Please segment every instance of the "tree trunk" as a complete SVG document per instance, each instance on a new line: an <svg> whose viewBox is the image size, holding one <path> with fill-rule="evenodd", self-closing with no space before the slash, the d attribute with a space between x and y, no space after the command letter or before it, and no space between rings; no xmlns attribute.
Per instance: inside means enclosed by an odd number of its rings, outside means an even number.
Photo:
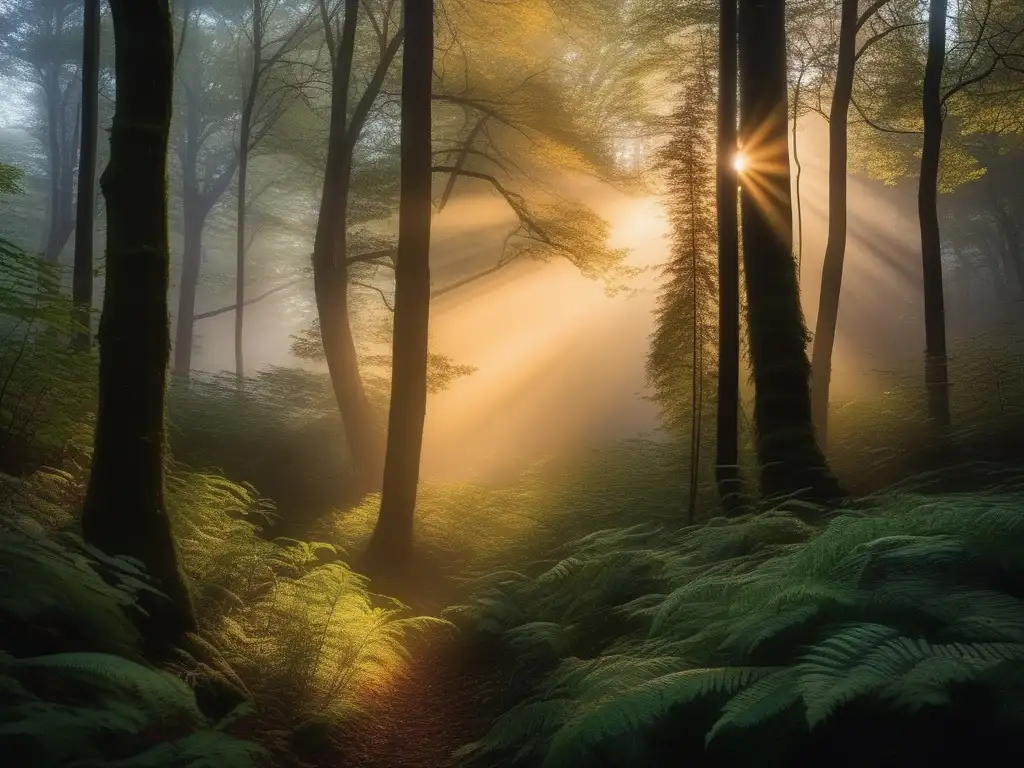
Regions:
<svg viewBox="0 0 1024 768"><path fill-rule="evenodd" d="M153 647L173 643L196 625L190 597L179 566L164 496L164 414L169 335L167 297L170 258L167 218L167 156L171 114L173 51L170 8L167 0L110 0L114 24L116 93L109 163L100 181L107 209L106 286L98 336L100 349L99 398L92 468L81 521L86 540L108 554L131 556L141 561L167 599L144 597L143 635Z"/></svg>
<svg viewBox="0 0 1024 768"><path fill-rule="evenodd" d="M251 63L249 79L240 116L236 224L236 291L234 326L234 345L236 378L240 384L244 376L243 335L244 327L246 238L247 175L253 114L260 81L260 69L263 52L263 12L261 0L253 0L252 6L253 18L253 32L251 42Z"/></svg>
<svg viewBox="0 0 1024 768"><path fill-rule="evenodd" d="M692 525L695 521L700 476L701 432L703 413L703 383L704 377L702 353L703 345L700 330L700 304L698 300L698 259L699 249L697 241L698 227L697 214L698 196L695 187L696 174L694 166L694 153L690 151L688 159L690 198L690 241L691 261L690 287L693 303L693 311L691 321L691 428L690 479L688 499L688 524Z"/></svg>
<svg viewBox="0 0 1024 768"><path fill-rule="evenodd" d="M314 289L320 325L321 339L337 404L344 424L355 490L360 495L381 489L383 465L383 442L361 379L348 308L348 273L346 261L347 207L350 190L352 154L359 134L355 127L347 129L348 100L359 0L346 0L343 26L333 67L331 117L324 180L313 253Z"/></svg>
<svg viewBox="0 0 1024 768"><path fill-rule="evenodd" d="M828 437L828 411L832 356L835 340L847 237L847 173L848 151L848 114L853 88L858 20L858 0L843 0L841 14L837 69L829 120L829 203L828 238L823 262L819 304L812 350L812 414L819 444L824 450Z"/></svg>
<svg viewBox="0 0 1024 768"><path fill-rule="evenodd" d="M249 156L248 147L251 125L251 102L247 102L241 117L236 219L236 267L234 323L234 349L236 378L240 384L244 376L243 338L244 320L245 286L246 235L247 173Z"/></svg>
<svg viewBox="0 0 1024 768"><path fill-rule="evenodd" d="M77 186L77 212L75 226L75 245L72 294L76 320L81 329L74 334L71 344L78 349L88 349L92 343L91 320L93 289L95 182L97 158L98 104L101 0L86 0L84 8L81 119L82 123Z"/></svg>
<svg viewBox="0 0 1024 768"><path fill-rule="evenodd" d="M737 0L722 0L721 7L719 50L718 133L716 184L719 294L718 301L718 322L719 326L716 437L716 480L719 493L727 513L738 510L744 492L738 464L739 344L739 268L737 179L734 161L737 149Z"/></svg>
<svg viewBox="0 0 1024 768"><path fill-rule="evenodd" d="M403 8L406 34L403 55L401 121L401 180L399 236L395 268L395 298L392 381L386 456L380 514L368 549L369 562L398 567L408 563L412 554L414 511L418 484L427 394L428 333L430 301L430 276L429 261L431 210L431 95L433 64L433 0L405 0Z"/></svg>
<svg viewBox="0 0 1024 768"><path fill-rule="evenodd" d="M188 378L190 374L194 332L195 305L202 260L202 232L205 225L206 215L200 202L195 200L187 188L183 190L184 200L184 237L182 265L179 287L174 341L172 374L177 377Z"/></svg>
<svg viewBox="0 0 1024 768"><path fill-rule="evenodd" d="M822 500L832 499L842 494L816 442L812 425L809 383L810 367L806 351L807 334L802 313L792 245L792 216L787 119L787 69L784 0L746 0L740 6L739 23L740 135L748 167L743 179L741 199L744 270L747 294L747 319L755 392L754 416L756 448L761 469L761 487L763 496L797 495Z"/></svg>
<svg viewBox="0 0 1024 768"><path fill-rule="evenodd" d="M947 0L930 0L928 31L929 40L922 96L924 132L919 183L918 206L921 232L925 333L925 381L928 405L928 418L931 428L943 432L951 425L942 272L941 243L937 208L939 167L943 127L941 81L945 58Z"/></svg>
<svg viewBox="0 0 1024 768"><path fill-rule="evenodd" d="M72 212L73 195L74 153L78 149L80 118L76 117L76 121L70 141L66 132L66 111L62 103L60 83L54 68L53 75L45 90L47 103L48 147L50 182L50 193L48 224L44 249L44 261L56 264L64 247L75 228Z"/></svg>

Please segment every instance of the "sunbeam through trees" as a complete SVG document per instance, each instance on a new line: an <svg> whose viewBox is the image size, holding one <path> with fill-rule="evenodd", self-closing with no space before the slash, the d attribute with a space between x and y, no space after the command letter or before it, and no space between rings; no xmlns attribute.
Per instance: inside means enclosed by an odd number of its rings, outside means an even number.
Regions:
<svg viewBox="0 0 1024 768"><path fill-rule="evenodd" d="M906 766L1024 760L1024 124L1024 6L1012 0L0 0L0 764L14 768L648 768L676 766Z"/></svg>

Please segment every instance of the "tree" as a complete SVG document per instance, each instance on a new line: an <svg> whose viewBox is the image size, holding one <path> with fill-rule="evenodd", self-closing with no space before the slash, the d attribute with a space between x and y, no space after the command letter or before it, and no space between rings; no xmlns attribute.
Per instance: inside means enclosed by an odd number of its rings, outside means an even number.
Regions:
<svg viewBox="0 0 1024 768"><path fill-rule="evenodd" d="M73 342L80 349L91 347L91 313L92 309L95 188L98 122L101 0L86 0L83 29L81 120L82 124L78 171L76 224L72 295L76 309L77 323L84 329L76 335Z"/></svg>
<svg viewBox="0 0 1024 768"><path fill-rule="evenodd" d="M828 438L828 411L832 353L834 344L847 235L847 172L848 112L853 89L857 31L860 25L858 15L859 0L842 0L837 65L829 119L829 190L828 237L823 261L819 303L812 349L812 415L819 445L824 449Z"/></svg>
<svg viewBox="0 0 1024 768"><path fill-rule="evenodd" d="M647 364L648 378L655 390L654 398L661 406L663 422L677 435L689 431L690 453L688 514L690 524L694 520L700 476L704 390L709 374L705 358L714 354L714 317L716 235L713 208L715 119L709 58L701 41L695 64L687 67L682 93L672 114L672 137L660 152L666 185L666 206L672 227L671 258L663 269L665 280L660 294ZM736 208L736 189L734 185L731 198Z"/></svg>
<svg viewBox="0 0 1024 768"><path fill-rule="evenodd" d="M740 5L739 26L740 146L748 167L741 181L742 239L750 354L755 390L754 416L756 448L761 469L761 489L764 496L799 495L828 500L840 495L839 488L816 441L812 426L809 384L810 367L805 347L807 334L801 309L792 246L792 215L788 143L787 68L784 0L749 0Z"/></svg>
<svg viewBox="0 0 1024 768"><path fill-rule="evenodd" d="M942 277L941 242L937 206L939 166L942 140L942 76L945 62L947 0L929 0L928 51L922 93L923 136L918 199L918 208L921 230L925 331L925 385L927 390L928 416L933 428L944 429L950 425L945 316Z"/></svg>
<svg viewBox="0 0 1024 768"><path fill-rule="evenodd" d="M740 352L739 263L737 180L735 160L737 155L737 6L735 0L722 0L720 7L719 32L719 70L716 167L716 197L718 252L718 365L716 435L716 479L720 496L728 511L734 509L743 492L738 463L739 357Z"/></svg>
<svg viewBox="0 0 1024 768"><path fill-rule="evenodd" d="M405 34L402 71L401 133L401 188L398 250L395 267L395 297L392 388L380 513L368 548L368 561L395 565L408 562L412 552L414 511L417 492L427 392L428 338L430 299L430 273L429 264L432 174L431 161L431 115L434 39L433 0L407 0L403 1Z"/></svg>
<svg viewBox="0 0 1024 768"><path fill-rule="evenodd" d="M251 0L250 27L244 36L250 41L246 52L248 63L240 111L236 208L236 289L234 334L236 378L240 379L244 376L243 341L245 294L245 263L248 244L246 235L247 187L250 156L283 113L299 95L298 85L279 78L282 60L308 38L315 5L295 18L287 18L284 29L274 29L275 13L281 10L281 0Z"/></svg>
<svg viewBox="0 0 1024 768"><path fill-rule="evenodd" d="M887 160L901 172L913 166L913 153L919 148L918 212L921 231L925 338L925 377L928 423L942 434L950 424L949 385L942 270L942 244L937 207L939 194L984 175L965 140L965 131L944 131L947 115L953 115L971 131L997 130L1006 112L1019 113L1020 75L1024 68L1024 29L1017 4L1007 0L966 0L956 5L956 13L950 17L946 0L931 3L923 21L915 6L910 20L889 26L895 31L871 59L857 65L861 97L850 101L863 122L888 140ZM906 30L928 26L925 36L902 34ZM879 30L868 41L877 39L887 30ZM861 77L865 62L869 76ZM920 145L907 139L921 137Z"/></svg>
<svg viewBox="0 0 1024 768"><path fill-rule="evenodd" d="M92 464L82 517L84 538L107 554L132 556L142 562L167 600L146 599L143 635L156 646L171 642L196 626L189 593L180 570L164 495L164 410L169 338L167 297L169 270L167 163L173 87L173 48L170 9L167 0L110 0L114 26L116 93L109 162L100 180L107 211L106 281L99 331L99 397Z"/></svg>
<svg viewBox="0 0 1024 768"><path fill-rule="evenodd" d="M42 248L44 259L54 264L74 229L74 197L75 165L81 123L78 100L81 50L78 37L81 21L80 4L74 0L25 0L6 4L0 9L0 52L5 60L33 86L37 97L38 135L44 149L48 184L47 205L47 222Z"/></svg>
<svg viewBox="0 0 1024 768"><path fill-rule="evenodd" d="M332 61L330 124L323 185L312 258L315 294L321 339L336 399L345 429L356 492L366 493L380 488L383 471L382 439L361 379L349 312L348 297L350 264L367 257L347 255L347 222L355 148L405 32L401 25L392 33L389 26L394 0L388 0L379 28L380 54L370 79L355 107L349 113L349 91L352 78L360 0L345 0L341 31L338 35L325 0L320 1L327 47Z"/></svg>
<svg viewBox="0 0 1024 768"><path fill-rule="evenodd" d="M223 24L200 23L201 19L214 20L220 7L208 1L193 0L182 8L175 69L182 101L175 111L180 120L174 152L181 177L183 244L174 337L172 375L185 378L190 374L194 332L196 297L202 263L204 229L211 212L229 188L238 164L239 156L233 140L238 111L237 93L228 60L234 54L234 41L229 39Z"/></svg>

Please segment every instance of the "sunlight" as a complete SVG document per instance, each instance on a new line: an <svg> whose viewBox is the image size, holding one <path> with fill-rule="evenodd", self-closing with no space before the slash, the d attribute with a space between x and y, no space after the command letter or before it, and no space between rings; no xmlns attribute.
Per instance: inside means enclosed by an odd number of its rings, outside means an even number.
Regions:
<svg viewBox="0 0 1024 768"><path fill-rule="evenodd" d="M571 454L608 433L630 434L656 428L656 410L649 402L636 400L633 395L644 388L644 346L635 342L650 334L656 269L634 281L640 296L608 299L600 282L586 279L571 264L524 261L434 300L431 317L434 349L478 370L431 398L426 419L423 476L457 482L503 482L529 462L548 455ZM617 196L599 203L612 225L610 241L614 247L634 246L630 264L651 267L664 260L668 225L658 198L629 199ZM601 371L600 386L594 384L594 371ZM612 357L619 362L612 369L606 363Z"/></svg>
<svg viewBox="0 0 1024 768"><path fill-rule="evenodd" d="M733 167L736 172L742 174L748 167L747 159L742 152L737 152L733 159Z"/></svg>

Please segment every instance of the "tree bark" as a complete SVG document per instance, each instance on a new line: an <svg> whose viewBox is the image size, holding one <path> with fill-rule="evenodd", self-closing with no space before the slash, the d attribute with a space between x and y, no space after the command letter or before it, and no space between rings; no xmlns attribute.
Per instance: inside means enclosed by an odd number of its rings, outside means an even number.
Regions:
<svg viewBox="0 0 1024 768"><path fill-rule="evenodd" d="M928 49L922 95L924 132L919 180L918 206L921 232L925 333L925 383L927 394L927 415L930 426L941 432L950 427L949 385L942 273L941 242L937 208L938 192L938 177L943 127L941 81L945 60L947 0L930 0L928 27Z"/></svg>
<svg viewBox="0 0 1024 768"><path fill-rule="evenodd" d="M740 338L739 315L739 267L737 178L734 161L737 150L737 0L722 0L720 12L717 169L716 182L719 296L718 301L718 364L716 434L716 480L719 494L727 513L738 510L744 492L738 462L739 347Z"/></svg>
<svg viewBox="0 0 1024 768"><path fill-rule="evenodd" d="M99 330L99 401L90 478L81 521L86 540L108 554L132 556L142 562L168 600L144 597L143 637L154 646L168 645L196 627L191 601L178 561L164 497L164 410L169 338L167 295L170 259L168 230L167 156L172 106L173 47L169 0L110 0L114 24L116 93L109 163L100 181L107 209L106 286Z"/></svg>
<svg viewBox="0 0 1024 768"><path fill-rule="evenodd" d="M395 269L396 280L393 343L393 368L386 459L380 512L368 551L369 562L400 567L410 561L413 544L413 527L426 407L430 286L429 252L430 246L432 161L431 154L431 94L433 63L433 0L405 0L403 9L406 34L403 57L401 117L401 181L399 235Z"/></svg>
<svg viewBox="0 0 1024 768"><path fill-rule="evenodd" d="M77 198L77 212L75 226L75 244L72 293L76 322L82 328L73 335L72 344L76 349L88 349L92 344L91 319L93 292L93 265L96 167L97 159L98 108L101 0L86 0L84 9L82 76L81 120L82 124L78 171Z"/></svg>
<svg viewBox="0 0 1024 768"><path fill-rule="evenodd" d="M848 113L853 90L858 22L858 0L843 0L842 4L836 77L829 117L829 204L828 235L822 270L819 304L812 349L812 414L819 444L823 449L827 446L831 367L837 324L847 237L847 217Z"/></svg>
<svg viewBox="0 0 1024 768"><path fill-rule="evenodd" d="M761 469L761 491L766 497L793 495L828 501L842 494L817 443L812 426L809 384L810 366L806 350L807 334L802 313L792 245L792 214L787 121L787 68L784 0L746 0L740 5L739 24L740 131L742 148L748 162L741 189L742 238L751 362L755 387L754 419L756 448Z"/></svg>

